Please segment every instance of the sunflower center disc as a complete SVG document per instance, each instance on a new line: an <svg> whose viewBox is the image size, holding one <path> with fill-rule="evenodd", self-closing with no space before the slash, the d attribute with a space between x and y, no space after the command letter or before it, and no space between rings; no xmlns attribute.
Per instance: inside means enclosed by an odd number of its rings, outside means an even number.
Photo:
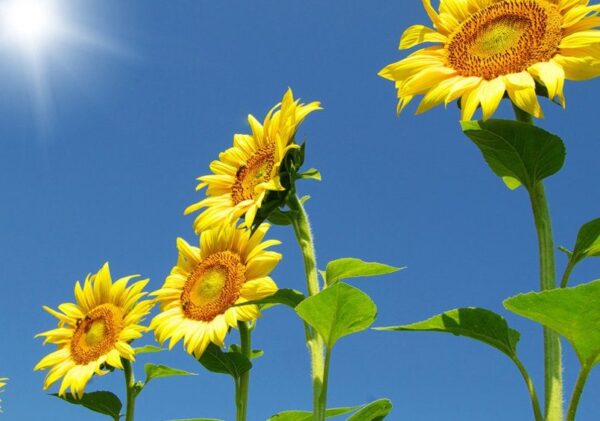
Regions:
<svg viewBox="0 0 600 421"><path fill-rule="evenodd" d="M240 256L229 251L224 251L210 255L201 262L188 277L181 296L181 303L184 314L189 318L194 320L211 321L218 315L223 313L238 299L241 287L245 281L245 274L246 268L241 262Z"/></svg>
<svg viewBox="0 0 600 421"><path fill-rule="evenodd" d="M252 200L255 196L255 189L257 185L264 182L268 182L271 178L271 172L274 166L274 145L269 145L258 150L244 165L240 167L236 175L236 181L232 189L232 197L235 204L239 203L245 200Z"/></svg>
<svg viewBox="0 0 600 421"><path fill-rule="evenodd" d="M466 20L451 37L447 46L449 65L463 76L478 76L490 80L502 75L522 72L535 63L548 61L556 54L562 37L561 18L557 6L546 1L532 0L503 0L483 9Z"/></svg>
<svg viewBox="0 0 600 421"><path fill-rule="evenodd" d="M95 308L86 315L84 319L79 320L75 332L71 341L71 354L76 363L81 364L86 364L97 359L111 350L118 339L119 334L123 328L123 315L122 310L111 304L104 304Z"/></svg>

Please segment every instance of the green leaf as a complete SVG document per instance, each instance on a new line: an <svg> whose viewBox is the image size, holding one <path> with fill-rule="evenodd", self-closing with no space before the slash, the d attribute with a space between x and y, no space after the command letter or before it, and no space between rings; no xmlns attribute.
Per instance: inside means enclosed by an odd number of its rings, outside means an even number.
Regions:
<svg viewBox="0 0 600 421"><path fill-rule="evenodd" d="M52 394L52 395L72 404L83 406L92 411L109 416L116 421L118 421L120 417L120 413L122 408L122 404L119 398L113 393L106 391L97 391L95 392L85 393L81 399L76 399L72 394L68 394L62 397L57 394Z"/></svg>
<svg viewBox="0 0 600 421"><path fill-rule="evenodd" d="M404 269L391 266L384 264L373 262L368 262L355 258L343 258L331 261L327 265L325 278L328 285L332 285L341 280L350 278L375 276L389 274Z"/></svg>
<svg viewBox="0 0 600 421"><path fill-rule="evenodd" d="M302 293L296 290L288 289L279 289L276 293L272 295L259 300L249 301L237 304L234 306L255 305L280 304L288 306L294 308L301 302L306 298Z"/></svg>
<svg viewBox="0 0 600 421"><path fill-rule="evenodd" d="M312 421L313 419L312 412L310 411L290 410L292 411L285 411L274 415L270 417L267 421ZM324 417L329 418L350 413L355 411L360 407L356 406L357 407L348 407L327 409Z"/></svg>
<svg viewBox="0 0 600 421"><path fill-rule="evenodd" d="M367 329L374 322L377 312L376 307L370 297L359 289L344 283L338 283L312 296L307 298L296 307L296 311L303 320L315 328L323 338L328 348L332 349L336 341L344 336Z"/></svg>
<svg viewBox="0 0 600 421"><path fill-rule="evenodd" d="M249 359L240 353L231 351L225 352L219 347L217 345L210 343L198 361L208 370L217 373L228 374L237 379L246 372L251 369L252 365Z"/></svg>
<svg viewBox="0 0 600 421"><path fill-rule="evenodd" d="M286 226L291 224L291 219L289 211L283 211L277 208L268 213L267 220L271 223L275 225Z"/></svg>
<svg viewBox="0 0 600 421"><path fill-rule="evenodd" d="M532 125L516 121L506 120L488 120L486 121L466 121L461 123L464 132L478 147L482 153L484 158L494 173L503 179L508 186L513 189L520 183L530 190L541 180L554 174L561 169L565 159L565 146L560 138L542 129Z"/></svg>
<svg viewBox="0 0 600 421"><path fill-rule="evenodd" d="M591 221L583 225L579 231L577 237L576 242L571 259L575 263L576 263L585 258L590 257L595 257L600 256L600 218Z"/></svg>
<svg viewBox="0 0 600 421"><path fill-rule="evenodd" d="M310 169L302 173L298 173L296 177L298 178L296 179L311 179L313 180L322 181L322 177L320 172L316 169L314 168L310 168Z"/></svg>
<svg viewBox="0 0 600 421"><path fill-rule="evenodd" d="M250 360L255 359L260 357L264 355L264 350L255 349L251 351ZM231 344L229 347L229 351L233 352L242 353L241 348L239 345L235 344Z"/></svg>
<svg viewBox="0 0 600 421"><path fill-rule="evenodd" d="M163 348L151 345L144 345L146 346L139 347L134 349L135 354L138 355L148 353L155 353L164 351L164 349Z"/></svg>
<svg viewBox="0 0 600 421"><path fill-rule="evenodd" d="M148 363L144 365L144 370L146 374L146 378L143 384L147 384L151 380L158 378L178 376L186 376L197 375L193 373L163 365L157 365Z"/></svg>
<svg viewBox="0 0 600 421"><path fill-rule="evenodd" d="M432 331L450 333L455 335L468 337L488 344L506 354L512 359L516 357L516 348L520 335L516 330L509 328L505 319L499 315L491 311L480 308L458 308L432 317L424 321L406 325L376 328L376 330L395 331Z"/></svg>
<svg viewBox="0 0 600 421"><path fill-rule="evenodd" d="M518 295L504 301L504 305L508 310L537 322L557 332L564 337L571 343L583 366L595 365L600 354L600 280L574 287L557 289L541 292L534 292Z"/></svg>
<svg viewBox="0 0 600 421"><path fill-rule="evenodd" d="M366 405L347 419L347 421L379 421L384 419L391 411L393 407L392 402L387 399L380 399Z"/></svg>

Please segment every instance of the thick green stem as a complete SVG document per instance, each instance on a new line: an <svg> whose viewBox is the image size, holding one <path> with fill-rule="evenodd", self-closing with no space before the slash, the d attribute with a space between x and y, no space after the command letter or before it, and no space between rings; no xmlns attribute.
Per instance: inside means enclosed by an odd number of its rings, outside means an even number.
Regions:
<svg viewBox="0 0 600 421"><path fill-rule="evenodd" d="M571 260L569 260L568 264L562 277L560 287L563 288L567 288L571 273L576 264Z"/></svg>
<svg viewBox="0 0 600 421"><path fill-rule="evenodd" d="M288 204L292 213L292 223L297 240L303 256L308 292L310 296L318 294L320 290L317 271L316 257L313 238L308 217L301 202L297 196L294 196L289 199ZM325 408L321 406L322 399L326 398L326 389L324 381L325 370L324 353L324 342L320 335L310 326L305 323L306 342L310 352L311 358L312 374L313 396L313 419L316 421L321 421L325 420Z"/></svg>
<svg viewBox="0 0 600 421"><path fill-rule="evenodd" d="M331 355L331 349L327 347L325 354L324 370L323 375L323 380L321 392L319 398L319 409L318 413L323 415L322 416L321 420L325 420L326 411L327 405L327 393L328 385L329 371Z"/></svg>
<svg viewBox="0 0 600 421"><path fill-rule="evenodd" d="M556 270L554 254L554 245L551 220L544 189L543 181L539 181L529 192L530 199L536 228L538 236L538 241L540 268L540 287L542 291L556 289ZM544 368L545 390L545 421L563 421L563 395L562 360L560 336L549 328L544 328ZM532 116L512 104L517 120L528 124L534 124Z"/></svg>
<svg viewBox="0 0 600 421"><path fill-rule="evenodd" d="M236 390L236 421L246 421L247 416L248 394L249 389L250 369L240 376L240 378L235 382ZM241 345L240 343L241 353L249 359L251 356L251 333L246 322L239 321L238 324L240 335Z"/></svg>
<svg viewBox="0 0 600 421"><path fill-rule="evenodd" d="M525 368L521 362L518 358L514 358L513 360L517 366L527 386L531 401L534 414L535 421L544 421L544 419L539 402L535 388L532 380Z"/></svg>
<svg viewBox="0 0 600 421"><path fill-rule="evenodd" d="M583 366L579 374L570 402L567 415L566 421L575 421L576 413L580 399L582 393L587 380L592 368L593 364L588 364L585 366Z"/></svg>
<svg viewBox="0 0 600 421"><path fill-rule="evenodd" d="M554 255L554 246L552 234L551 220L545 195L543 183L540 181L530 192L531 203L538 236L538 240L540 260L540 287L542 291L556 289L556 277ZM563 421L563 389L561 348L560 337L556 332L544 327L545 375L545 399L546 421Z"/></svg>
<svg viewBox="0 0 600 421"><path fill-rule="evenodd" d="M125 421L134 421L135 399L136 397L135 380L131 364L129 360L123 358L121 359L123 367L126 386L126 412Z"/></svg>

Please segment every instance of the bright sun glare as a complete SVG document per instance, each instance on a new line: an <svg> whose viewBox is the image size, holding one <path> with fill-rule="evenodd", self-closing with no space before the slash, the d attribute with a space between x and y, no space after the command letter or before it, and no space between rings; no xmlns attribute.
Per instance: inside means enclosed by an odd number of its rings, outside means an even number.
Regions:
<svg viewBox="0 0 600 421"><path fill-rule="evenodd" d="M2 11L2 18L5 40L29 49L36 49L51 40L54 35L59 31L60 27L59 18L52 1L44 0L12 0L3 4Z"/></svg>

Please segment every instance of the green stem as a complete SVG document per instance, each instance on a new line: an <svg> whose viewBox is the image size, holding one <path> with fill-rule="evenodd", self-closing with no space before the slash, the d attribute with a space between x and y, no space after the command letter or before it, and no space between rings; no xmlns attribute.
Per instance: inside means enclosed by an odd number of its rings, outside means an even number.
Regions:
<svg viewBox="0 0 600 421"><path fill-rule="evenodd" d="M134 419L135 401L136 395L134 374L132 368L131 363L129 360L122 358L121 360L123 367L126 386L126 412L125 421L133 421Z"/></svg>
<svg viewBox="0 0 600 421"><path fill-rule="evenodd" d="M588 364L583 366L579 374L570 402L567 415L566 421L575 421L576 413L580 399L582 393L593 364Z"/></svg>
<svg viewBox="0 0 600 421"><path fill-rule="evenodd" d="M563 275L561 280L561 284L560 287L565 289L568 285L569 279L572 271L576 264L570 259Z"/></svg>
<svg viewBox="0 0 600 421"><path fill-rule="evenodd" d="M323 415L319 420L325 420L327 404L327 393L328 385L329 371L331 355L331 349L326 347L324 367L322 388L319 397L319 409L318 413Z"/></svg>
<svg viewBox="0 0 600 421"><path fill-rule="evenodd" d="M515 357L513 360L517 366L524 380L525 380L530 397L534 414L535 421L544 421L544 419L539 402L535 388L532 380L525 368L519 359Z"/></svg>
<svg viewBox="0 0 600 421"><path fill-rule="evenodd" d="M299 244L303 257L309 295L313 296L319 293L320 289L317 272L316 256L314 246L314 242L308 217L301 202L297 196L293 195L288 201L292 216L292 223L298 244ZM321 406L322 400L326 398L325 370L324 353L324 342L320 335L310 326L305 323L305 328L306 340L311 356L313 395L313 419L316 421L321 421L325 420L325 408Z"/></svg>
<svg viewBox="0 0 600 421"><path fill-rule="evenodd" d="M249 389L250 369L240 376L239 380L235 381L236 391L236 421L246 421L247 416L248 394ZM251 356L251 333L246 322L239 321L238 324L240 335L241 345L240 343L241 353L249 359Z"/></svg>
<svg viewBox="0 0 600 421"><path fill-rule="evenodd" d="M539 181L529 192L530 199L538 238L540 269L540 287L542 291L556 289L556 269L554 255L554 245L551 220L544 189L543 181ZM544 328L544 368L545 390L545 405L546 421L563 421L563 393L562 360L560 336L549 328ZM534 124L532 116L513 104L516 120L529 124Z"/></svg>

